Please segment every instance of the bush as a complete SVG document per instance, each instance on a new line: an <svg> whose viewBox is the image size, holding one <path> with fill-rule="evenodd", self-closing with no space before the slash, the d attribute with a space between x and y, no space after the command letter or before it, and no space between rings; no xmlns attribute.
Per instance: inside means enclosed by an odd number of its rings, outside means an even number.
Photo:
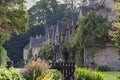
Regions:
<svg viewBox="0 0 120 80"><path fill-rule="evenodd" d="M51 70L42 78L40 77L36 79L38 80L63 80L63 76L62 75L59 71L55 70Z"/></svg>
<svg viewBox="0 0 120 80"><path fill-rule="evenodd" d="M21 59L21 61L20 59L18 63L17 61L17 67L23 68L25 66L26 62L25 60Z"/></svg>
<svg viewBox="0 0 120 80"><path fill-rule="evenodd" d="M98 71L111 71L111 69L106 65L102 65L104 66L99 66L98 69Z"/></svg>
<svg viewBox="0 0 120 80"><path fill-rule="evenodd" d="M9 69L9 70L5 68L0 68L0 80L25 80L21 74L12 68Z"/></svg>
<svg viewBox="0 0 120 80"><path fill-rule="evenodd" d="M1 45L0 47L0 66L6 66L6 62L7 52Z"/></svg>
<svg viewBox="0 0 120 80"><path fill-rule="evenodd" d="M76 80L106 80L102 73L94 71L86 70L88 69L77 68L75 71L75 76Z"/></svg>
<svg viewBox="0 0 120 80"><path fill-rule="evenodd" d="M49 44L44 44L41 49L38 56L39 57L43 59L50 60L54 59L53 58L53 46Z"/></svg>
<svg viewBox="0 0 120 80"><path fill-rule="evenodd" d="M37 61L31 60L26 66L26 70L23 72L23 76L28 80L35 80L38 78L36 77L43 76L46 74L46 73L49 67L47 63L44 61L40 59L35 60Z"/></svg>

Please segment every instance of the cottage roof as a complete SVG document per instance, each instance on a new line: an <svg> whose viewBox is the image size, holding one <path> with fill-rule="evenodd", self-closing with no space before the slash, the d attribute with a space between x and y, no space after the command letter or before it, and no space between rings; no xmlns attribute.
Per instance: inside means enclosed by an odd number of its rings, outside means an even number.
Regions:
<svg viewBox="0 0 120 80"><path fill-rule="evenodd" d="M46 36L47 40L49 38L54 38L55 37L56 25L51 25L51 27L50 28L46 28Z"/></svg>
<svg viewBox="0 0 120 80"><path fill-rule="evenodd" d="M79 12L83 14L81 15L85 15L89 12L95 8L92 6L81 6L80 9L81 12Z"/></svg>
<svg viewBox="0 0 120 80"><path fill-rule="evenodd" d="M33 48L38 47L43 44L46 40L45 36L40 37L31 39L30 40L30 41L26 47L23 49L27 49L30 48L30 45L32 49Z"/></svg>
<svg viewBox="0 0 120 80"><path fill-rule="evenodd" d="M47 33L49 37L50 38L54 37L53 36L54 29L52 28L48 28L48 32Z"/></svg>
<svg viewBox="0 0 120 80"><path fill-rule="evenodd" d="M67 28L67 24L69 24L65 21L58 21L57 26L58 31L59 35L61 35L65 34Z"/></svg>

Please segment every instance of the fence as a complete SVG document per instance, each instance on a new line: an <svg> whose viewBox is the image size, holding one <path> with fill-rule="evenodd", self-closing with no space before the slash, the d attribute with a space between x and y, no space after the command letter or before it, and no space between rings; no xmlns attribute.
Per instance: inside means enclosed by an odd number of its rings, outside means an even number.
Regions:
<svg viewBox="0 0 120 80"><path fill-rule="evenodd" d="M64 80L74 80L74 74L75 68L75 64L71 62L69 63L60 63L54 62L56 63L52 63L51 69L56 69L60 71L63 75L64 76Z"/></svg>

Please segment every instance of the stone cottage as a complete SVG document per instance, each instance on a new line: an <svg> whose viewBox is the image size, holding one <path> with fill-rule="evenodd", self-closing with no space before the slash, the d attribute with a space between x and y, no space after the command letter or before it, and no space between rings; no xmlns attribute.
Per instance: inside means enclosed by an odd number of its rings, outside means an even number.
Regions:
<svg viewBox="0 0 120 80"><path fill-rule="evenodd" d="M38 55L39 52L42 45L43 44L45 43L46 39L45 37L40 35L41 36L36 35L36 38L31 37L29 43L23 50L23 59L26 60L28 59L29 50L32 49L32 54L34 58L37 54Z"/></svg>
<svg viewBox="0 0 120 80"><path fill-rule="evenodd" d="M28 49L32 48L33 54L33 56L37 55L40 50L41 45L44 43L52 44L54 47L55 55L55 59L61 58L61 55L59 49L60 44L65 42L69 42L76 32L78 26L77 22L79 17L85 16L87 14L91 11L97 10L96 11L96 15L100 15L104 17L107 17L109 21L113 21L115 18L116 17L114 11L114 4L113 0L86 0L82 6L80 6L79 11L79 12L74 13L74 17L71 20L67 21L58 21L57 24L46 29L46 35L41 37L40 36L33 39L31 38L29 43L24 49L23 56L26 61L27 57L28 53L27 54ZM117 48L112 45L109 43L107 43L106 47L104 49L100 49L95 53L94 58L95 63L99 66L107 65L108 66L112 69L115 70L120 70L120 64L119 57L117 52ZM91 60L89 52L89 50L85 49L84 48L84 52L81 56L80 53L76 53L75 57L76 61L82 59L84 67L85 66L91 66ZM102 6L104 6L104 8L102 7L96 10L96 7L98 4Z"/></svg>

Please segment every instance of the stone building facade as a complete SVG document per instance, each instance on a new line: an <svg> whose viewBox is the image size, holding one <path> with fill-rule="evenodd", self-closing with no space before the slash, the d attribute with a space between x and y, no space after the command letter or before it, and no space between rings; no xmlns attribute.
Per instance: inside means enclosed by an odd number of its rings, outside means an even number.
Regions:
<svg viewBox="0 0 120 80"><path fill-rule="evenodd" d="M24 49L23 55L25 60L27 59L28 51L28 49L32 48L33 54L33 56L38 55L39 50L40 52L40 46L41 48L42 44L46 43L51 44L54 46L55 55L55 59L61 58L61 55L59 50L58 50L60 45L65 42L69 42L76 32L78 26L77 21L78 21L78 17L80 17L84 16L90 12L90 11L94 11L95 10L97 5L99 4L100 5L105 7L102 7L96 10L96 15L100 15L104 17L107 17L109 21L113 21L115 19L114 4L113 0L87 0L84 5L80 6L79 11L79 12L74 13L74 17L71 20L67 21L58 21L56 25L48 27L46 30L46 35L41 37L38 37L34 39L30 39L30 41L29 43ZM105 46L107 47L103 49L99 49L95 54L94 60L97 65L100 66L106 65L110 67L111 69L118 70L120 69L120 62L118 58L117 48L113 47L115 46L109 45L111 46ZM91 62L90 56L89 54L89 50L85 49L83 55L82 53L82 58L81 56L80 54L76 52L75 59L77 60L81 60L78 58L81 58L83 59L84 65L89 66Z"/></svg>

